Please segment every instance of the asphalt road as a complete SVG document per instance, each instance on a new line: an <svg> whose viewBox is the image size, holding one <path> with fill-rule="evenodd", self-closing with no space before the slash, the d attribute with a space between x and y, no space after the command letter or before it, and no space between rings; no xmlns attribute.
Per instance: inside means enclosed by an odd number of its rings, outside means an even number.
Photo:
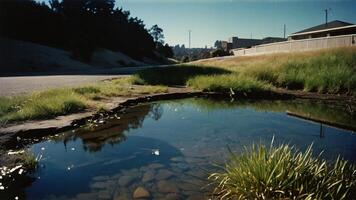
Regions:
<svg viewBox="0 0 356 200"><path fill-rule="evenodd" d="M70 86L82 85L107 79L115 78L123 75L58 75L53 76L30 76L8 77L0 77L0 96L11 96L20 95L36 91L39 91L51 88L54 88Z"/></svg>
<svg viewBox="0 0 356 200"><path fill-rule="evenodd" d="M20 95L37 91L46 90L44 89L63 87L83 85L86 84L114 78L123 77L127 76L139 70L152 67L153 66L146 66L144 67L139 67L121 68L113 70L99 71L95 71L83 73L75 73L65 72L67 73L62 75L44 74L40 74L34 75L34 74L11 76L4 76L0 77L0 96L13 96Z"/></svg>

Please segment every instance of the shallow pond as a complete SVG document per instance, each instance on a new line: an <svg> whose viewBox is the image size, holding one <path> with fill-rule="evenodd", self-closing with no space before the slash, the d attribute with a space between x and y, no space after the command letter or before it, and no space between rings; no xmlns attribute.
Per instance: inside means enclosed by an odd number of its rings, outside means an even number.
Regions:
<svg viewBox="0 0 356 200"><path fill-rule="evenodd" d="M347 113L347 109L333 105L332 107L317 102L303 101L262 101L254 102L250 101L230 102L195 98L190 99L157 102L135 106L127 110L123 113L105 117L90 123L84 127L57 135L38 142L30 146L30 151L37 155L42 155L39 169L30 176L34 178L24 189L17 191L20 198L37 199L132 199L134 191L139 187L143 187L150 193L151 199L208 199L211 191L206 181L207 173L217 169L213 164L222 164L228 156L228 147L237 153L241 152L244 146L254 143L262 143L269 144L274 136L276 143L288 143L302 150L313 142L314 152L324 151L322 155L327 159L333 159L339 155L352 162L356 162L356 136L354 132L336 128L290 116L287 112L333 122L340 125L352 126L356 124L354 116Z"/></svg>

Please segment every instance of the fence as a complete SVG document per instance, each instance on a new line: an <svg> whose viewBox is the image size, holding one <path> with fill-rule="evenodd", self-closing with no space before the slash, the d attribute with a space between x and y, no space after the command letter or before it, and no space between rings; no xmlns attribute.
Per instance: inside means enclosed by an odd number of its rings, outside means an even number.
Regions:
<svg viewBox="0 0 356 200"><path fill-rule="evenodd" d="M328 48L341 47L352 46L356 46L356 34L351 35L335 36L328 37L299 40L293 40L282 42L273 43L255 46L247 49L232 49L234 56L254 55L265 54L276 53L291 52L304 51L321 49Z"/></svg>

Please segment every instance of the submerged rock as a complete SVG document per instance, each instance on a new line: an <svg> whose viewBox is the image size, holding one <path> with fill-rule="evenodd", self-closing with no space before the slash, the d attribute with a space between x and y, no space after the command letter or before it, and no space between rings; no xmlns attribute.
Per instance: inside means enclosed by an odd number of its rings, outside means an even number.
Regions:
<svg viewBox="0 0 356 200"><path fill-rule="evenodd" d="M133 198L136 199L145 198L143 199L147 198L151 198L149 197L151 196L149 192L146 188L139 186L141 187L137 187L134 192L133 194Z"/></svg>
<svg viewBox="0 0 356 200"><path fill-rule="evenodd" d="M107 176L97 176L92 179L95 181L104 181L109 179L111 177Z"/></svg>
<svg viewBox="0 0 356 200"><path fill-rule="evenodd" d="M181 199L179 195L176 193L170 193L165 196L165 200L177 200Z"/></svg>
<svg viewBox="0 0 356 200"><path fill-rule="evenodd" d="M201 200L206 198L203 194L197 193L195 194L193 194L188 197L187 200Z"/></svg>
<svg viewBox="0 0 356 200"><path fill-rule="evenodd" d="M176 162L184 162L184 160L185 162L184 157L174 157L170 159L171 161Z"/></svg>
<svg viewBox="0 0 356 200"><path fill-rule="evenodd" d="M148 165L148 168L153 169L159 169L164 167L164 165L158 163L155 163Z"/></svg>
<svg viewBox="0 0 356 200"><path fill-rule="evenodd" d="M171 182L167 181L166 181L162 180L164 181L159 181L158 184L158 191L161 193L178 193L179 191L179 190L175 184Z"/></svg>
<svg viewBox="0 0 356 200"><path fill-rule="evenodd" d="M143 174L142 182L148 182L153 180L154 178L155 173L152 171L148 171Z"/></svg>
<svg viewBox="0 0 356 200"><path fill-rule="evenodd" d="M157 174L155 178L158 180L162 180L167 179L173 176L173 172L170 171L166 169L160 169Z"/></svg>
<svg viewBox="0 0 356 200"><path fill-rule="evenodd" d="M118 182L120 186L126 187L128 186L138 178L135 176L123 175L125 176L122 176L120 177Z"/></svg>

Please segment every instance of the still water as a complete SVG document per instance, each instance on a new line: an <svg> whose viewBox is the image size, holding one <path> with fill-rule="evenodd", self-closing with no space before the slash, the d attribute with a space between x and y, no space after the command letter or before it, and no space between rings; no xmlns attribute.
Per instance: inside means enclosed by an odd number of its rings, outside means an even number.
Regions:
<svg viewBox="0 0 356 200"><path fill-rule="evenodd" d="M34 179L32 183L22 191L24 199L132 199L134 191L140 186L149 192L149 199L209 199L211 190L206 182L207 174L217 169L215 164L223 164L228 156L228 147L237 153L241 152L244 146L254 143L262 143L269 144L274 136L275 144L288 143L302 150L313 143L315 153L323 152L323 158L332 159L339 155L352 162L356 163L356 136L354 132L336 128L290 116L286 111L351 126L356 125L354 116L347 113L346 109L335 106L331 107L317 102L301 101L260 101L256 102L246 101L239 102L217 101L206 99L189 99L157 102L135 106L123 113L105 117L81 128L54 136L30 146L30 151L37 155L42 155L39 168L36 173L31 175Z"/></svg>

